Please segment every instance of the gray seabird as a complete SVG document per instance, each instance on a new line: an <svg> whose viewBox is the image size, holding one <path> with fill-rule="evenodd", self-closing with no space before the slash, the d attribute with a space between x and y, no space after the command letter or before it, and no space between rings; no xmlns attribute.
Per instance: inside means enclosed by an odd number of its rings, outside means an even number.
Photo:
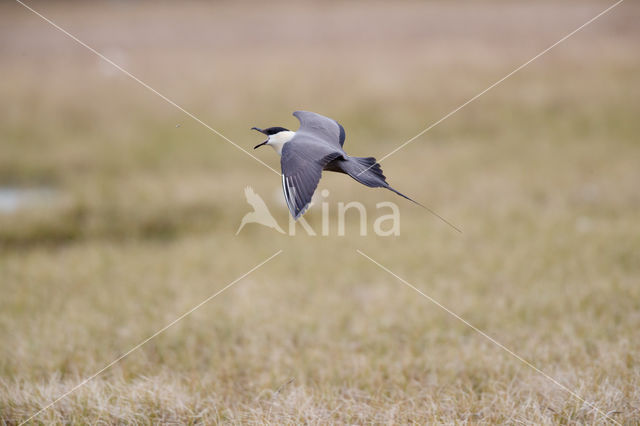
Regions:
<svg viewBox="0 0 640 426"><path fill-rule="evenodd" d="M338 172L347 174L360 183L369 187L380 187L388 189L405 198L425 208L427 208L396 190L388 184L380 166L374 157L350 157L343 149L345 138L344 128L337 121L313 112L297 111L292 114L300 121L300 128L295 132L282 127L271 127L264 129L253 127L252 130L256 130L268 136L267 140L255 146L254 149L264 145L272 146L281 157L282 181L285 200L292 215L296 220L308 209L314 192L319 182L323 170Z"/></svg>

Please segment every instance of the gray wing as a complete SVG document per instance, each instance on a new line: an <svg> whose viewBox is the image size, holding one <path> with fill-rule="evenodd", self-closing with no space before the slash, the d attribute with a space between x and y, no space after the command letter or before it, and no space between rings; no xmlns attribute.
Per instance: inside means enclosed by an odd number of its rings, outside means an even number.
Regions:
<svg viewBox="0 0 640 426"><path fill-rule="evenodd" d="M327 145L319 145L312 139L306 138L296 133L295 137L283 146L281 160L283 192L288 207L295 221L308 209L313 195L321 177L322 170L330 161L343 156L341 152Z"/></svg>
<svg viewBox="0 0 640 426"><path fill-rule="evenodd" d="M292 114L300 121L300 128L295 132L298 134L317 139L317 140L337 147L341 149L345 140L345 132L343 127L336 121L332 119L313 112L305 111L296 111Z"/></svg>

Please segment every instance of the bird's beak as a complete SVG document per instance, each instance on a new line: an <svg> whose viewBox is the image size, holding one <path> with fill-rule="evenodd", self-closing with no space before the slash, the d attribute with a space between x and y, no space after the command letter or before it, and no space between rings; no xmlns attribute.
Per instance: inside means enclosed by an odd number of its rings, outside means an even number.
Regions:
<svg viewBox="0 0 640 426"><path fill-rule="evenodd" d="M258 149L257 148L268 143L269 139L268 139L263 142L255 146L254 149ZM261 129L256 127L252 127L251 130L255 130L260 132L263 133L265 132Z"/></svg>
<svg viewBox="0 0 640 426"><path fill-rule="evenodd" d="M269 140L268 139L263 142L255 146L254 149L258 149L257 148L266 144L267 144Z"/></svg>

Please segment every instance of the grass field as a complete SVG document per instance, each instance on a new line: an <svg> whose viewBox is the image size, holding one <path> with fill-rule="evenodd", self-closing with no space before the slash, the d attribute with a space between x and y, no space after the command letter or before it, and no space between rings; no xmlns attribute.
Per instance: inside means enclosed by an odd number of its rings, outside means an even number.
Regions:
<svg viewBox="0 0 640 426"><path fill-rule="evenodd" d="M368 206L370 232L378 202L395 201L401 209L401 234L396 237L360 236L357 215L348 215L347 236L338 236L332 212L329 236L283 235L253 223L234 235L248 207L242 190L249 185L262 195L283 228L288 223L278 176L14 2L0 3L0 189L43 191L47 196L14 211L0 212L0 424L18 424L199 303L278 251L282 253L39 415L32 423L458 423L561 424L640 423L640 26L640 4L627 1L387 159L382 164L391 185L429 206L463 230L461 235L427 212L386 191L368 189L340 175L325 174L320 184L334 213L338 202L359 201ZM250 4L174 2L32 3L36 9L276 169L280 161L270 149L250 150L263 137L248 130L252 126L298 127L290 112L305 108L337 118L347 130L346 152L360 156L383 156L612 4L607 2L435 2ZM359 249L586 400L582 402L362 256ZM322 219L318 205L304 216L318 230Z"/></svg>

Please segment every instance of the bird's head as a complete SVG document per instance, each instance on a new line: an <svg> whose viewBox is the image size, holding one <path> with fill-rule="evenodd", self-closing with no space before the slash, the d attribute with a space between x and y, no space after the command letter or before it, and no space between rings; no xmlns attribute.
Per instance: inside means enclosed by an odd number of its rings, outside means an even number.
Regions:
<svg viewBox="0 0 640 426"><path fill-rule="evenodd" d="M281 127L271 127L264 129L253 127L252 130L255 130L267 135L267 140L255 146L254 149L256 149L261 146L266 145L272 146L277 153L281 156L282 149L285 143L289 142L296 133L288 130L288 129Z"/></svg>
<svg viewBox="0 0 640 426"><path fill-rule="evenodd" d="M285 128L281 127L270 127L265 129L261 129L253 126L251 130L255 130L264 134L267 135L267 140L255 146L254 149L256 149L261 146L268 144L278 138L277 134L284 132L289 132L289 130Z"/></svg>

